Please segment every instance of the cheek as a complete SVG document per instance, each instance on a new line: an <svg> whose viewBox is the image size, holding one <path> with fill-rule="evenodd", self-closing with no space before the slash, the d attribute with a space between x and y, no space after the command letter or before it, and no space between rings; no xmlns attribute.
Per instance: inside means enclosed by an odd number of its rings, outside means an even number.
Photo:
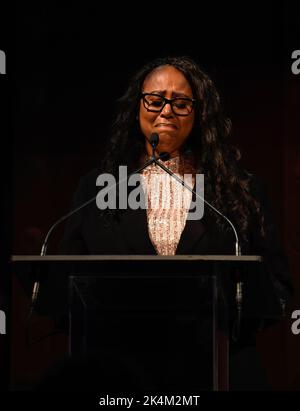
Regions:
<svg viewBox="0 0 300 411"><path fill-rule="evenodd" d="M147 135L152 126L152 124L154 121L156 117L156 116L151 113L148 113L145 109L141 108L139 112L139 117L138 115L140 127L143 133L145 134L146 133Z"/></svg>
<svg viewBox="0 0 300 411"><path fill-rule="evenodd" d="M191 122L191 120L189 120L185 122L183 121L181 125L181 129L183 133L182 134L182 139L185 140L186 140L192 131L194 124L194 117Z"/></svg>

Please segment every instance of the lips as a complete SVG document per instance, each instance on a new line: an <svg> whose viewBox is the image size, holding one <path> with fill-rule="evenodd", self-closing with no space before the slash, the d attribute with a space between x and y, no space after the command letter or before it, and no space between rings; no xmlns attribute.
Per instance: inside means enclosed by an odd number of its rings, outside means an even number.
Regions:
<svg viewBox="0 0 300 411"><path fill-rule="evenodd" d="M168 127L177 129L177 126L175 124L171 123L159 123L154 126L156 127Z"/></svg>

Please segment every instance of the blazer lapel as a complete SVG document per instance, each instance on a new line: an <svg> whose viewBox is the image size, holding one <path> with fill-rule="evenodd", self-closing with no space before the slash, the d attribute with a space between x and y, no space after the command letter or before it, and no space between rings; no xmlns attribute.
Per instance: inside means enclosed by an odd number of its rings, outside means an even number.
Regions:
<svg viewBox="0 0 300 411"><path fill-rule="evenodd" d="M127 247L129 254L145 255L152 254L156 254L155 248L154 248L149 236L148 231L147 213L146 210L140 207L135 210L129 207L129 203L128 206L123 215L120 226L121 231L126 242ZM128 202L131 192L137 187L133 186L127 186L128 194ZM140 182L140 196L144 196L144 192L141 185L141 180ZM144 197L139 199L146 204L146 199Z"/></svg>
<svg viewBox="0 0 300 411"><path fill-rule="evenodd" d="M176 254L195 254L193 250L196 244L199 242L206 231L205 226L202 222L202 220L187 220L179 242L177 247Z"/></svg>
<svg viewBox="0 0 300 411"><path fill-rule="evenodd" d="M187 219L186 224L183 231L179 242L177 247L176 254L195 254L195 246L201 239L206 232L204 214L205 216L205 203L204 205L204 213L202 218L197 220L191 220ZM195 203L196 196L193 192L192 199ZM194 192L196 189L195 184L193 188ZM197 253L199 253L199 247L197 247Z"/></svg>
<svg viewBox="0 0 300 411"><path fill-rule="evenodd" d="M127 248L130 254L156 254L155 248L154 248L149 236L148 231L148 227L146 210L141 208L134 210L128 208L124 213L121 218L120 225L119 227L122 235L127 244Z"/></svg>

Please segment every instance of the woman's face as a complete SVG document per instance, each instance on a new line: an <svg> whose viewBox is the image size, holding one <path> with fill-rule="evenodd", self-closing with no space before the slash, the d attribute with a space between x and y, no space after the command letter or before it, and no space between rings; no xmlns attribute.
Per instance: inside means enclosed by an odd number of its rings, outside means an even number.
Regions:
<svg viewBox="0 0 300 411"><path fill-rule="evenodd" d="M139 121L141 129L146 138L146 148L149 155L152 155L152 148L148 141L151 134L156 132L159 136L159 144L157 148L157 152L168 152L173 157L177 155L190 134L192 130L194 122L194 110L186 116L179 116L173 112L170 104L165 104L161 112L152 112L146 109L141 98L139 113ZM152 93L163 96L168 99L172 99L180 97L193 99L192 90L184 74L172 66L165 65L158 68L151 72L145 79L142 90L143 93ZM186 101L178 101L178 109L181 110L181 102L185 105ZM155 100L153 104L154 110L158 106Z"/></svg>

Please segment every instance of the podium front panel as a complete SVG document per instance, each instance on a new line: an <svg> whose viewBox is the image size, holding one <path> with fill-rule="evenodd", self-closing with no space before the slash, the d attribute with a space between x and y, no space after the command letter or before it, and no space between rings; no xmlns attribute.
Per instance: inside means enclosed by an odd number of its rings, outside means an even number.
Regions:
<svg viewBox="0 0 300 411"><path fill-rule="evenodd" d="M87 364L93 363L93 369L97 370L94 364L99 364L99 370L103 370L103 364L107 364L107 358L113 358L115 370L111 368L109 372L118 374L120 369L126 369L126 375L144 382L144 389L179 392L196 392L200 390L214 390L218 388L218 381L220 361L219 353L217 336L221 332L226 333L226 325L222 316L218 315L220 309L218 305L217 275L185 276L165 277L157 275L151 276L113 276L102 273L101 276L73 275L69 277L69 313L70 335L70 356L74 359L82 358Z"/></svg>

